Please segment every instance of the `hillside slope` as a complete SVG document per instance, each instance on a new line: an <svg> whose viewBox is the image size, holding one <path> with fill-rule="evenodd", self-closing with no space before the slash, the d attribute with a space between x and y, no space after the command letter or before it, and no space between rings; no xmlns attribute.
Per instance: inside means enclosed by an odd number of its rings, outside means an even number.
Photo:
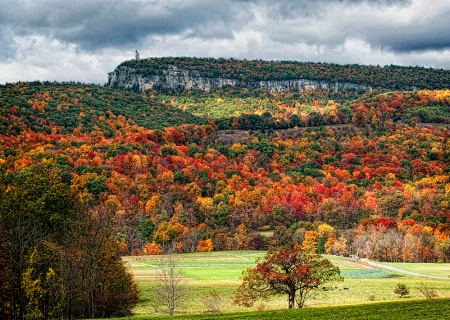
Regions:
<svg viewBox="0 0 450 320"><path fill-rule="evenodd" d="M140 128L159 129L185 124L201 124L214 123L219 129L264 130L274 130L291 128L354 123L359 126L381 123L388 121L411 123L435 123L450 124L450 90L428 90L385 93L379 90L358 92L354 91L342 92L315 91L270 93L266 91L218 90L211 92L158 93L141 94L94 85L68 83L64 84L34 82L4 85L0 87L0 134L16 134L28 129L38 132L70 132L89 133L94 131L106 137L112 137L121 132L131 131L138 132Z"/></svg>
<svg viewBox="0 0 450 320"><path fill-rule="evenodd" d="M74 84L20 83L0 87L0 174L27 172L34 167L51 167L72 192L92 200L92 207L108 208L114 215L117 240L123 254L155 253L173 246L180 252L204 250L265 249L275 245L301 244L309 231L317 251L346 255L351 251L376 260L429 262L450 261L450 144L448 127L439 125L423 126L416 123L424 120L448 122L449 90L381 93L367 92L347 102L343 94L339 102L327 99L329 94L315 92L272 94L265 92L230 92L167 94L152 93L144 95L96 86ZM327 232L320 231L320 225L328 225ZM243 108L236 115L238 105Z"/></svg>
<svg viewBox="0 0 450 320"><path fill-rule="evenodd" d="M62 84L58 83L47 83L35 82L31 83L21 83L4 85L0 86L0 134L16 134L28 129L38 132L50 132L56 128L65 133L69 133L75 130L82 133L88 133L96 130L109 137L113 136L115 130L131 130L137 126L146 128L159 129L176 125L193 123L198 124L206 123L205 119L191 114L139 94L93 85L69 83Z"/></svg>

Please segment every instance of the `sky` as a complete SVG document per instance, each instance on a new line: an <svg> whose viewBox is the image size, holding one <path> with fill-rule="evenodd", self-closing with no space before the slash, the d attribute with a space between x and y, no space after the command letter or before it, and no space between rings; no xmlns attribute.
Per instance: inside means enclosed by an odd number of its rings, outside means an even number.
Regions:
<svg viewBox="0 0 450 320"><path fill-rule="evenodd" d="M107 74L123 61L133 59L137 49L140 53L141 58L179 56L276 60L289 60L351 64L424 66L428 67L450 69L450 0L279 0L49 0L0 0L0 84L22 81L70 81L103 84L107 81Z"/></svg>

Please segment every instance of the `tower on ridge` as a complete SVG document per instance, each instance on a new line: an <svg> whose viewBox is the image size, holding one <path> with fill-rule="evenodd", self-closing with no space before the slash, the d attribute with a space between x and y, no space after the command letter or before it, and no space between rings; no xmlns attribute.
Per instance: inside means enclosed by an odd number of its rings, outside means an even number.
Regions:
<svg viewBox="0 0 450 320"><path fill-rule="evenodd" d="M138 51L136 49L135 56L135 60L138 61L140 60L140 56Z"/></svg>

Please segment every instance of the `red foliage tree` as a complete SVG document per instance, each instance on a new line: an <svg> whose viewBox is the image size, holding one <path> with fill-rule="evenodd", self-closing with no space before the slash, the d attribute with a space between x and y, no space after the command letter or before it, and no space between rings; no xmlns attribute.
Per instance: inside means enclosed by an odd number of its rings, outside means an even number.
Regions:
<svg viewBox="0 0 450 320"><path fill-rule="evenodd" d="M325 259L323 259L318 255L303 252L299 249L295 248L293 249L284 251L280 250L269 251L266 256L264 261L258 263L256 267L247 269L243 273L243 282L240 287L236 290L234 303L248 307L253 305L259 298L267 299L271 296L281 294L287 294L289 308L293 308L296 301L299 308L303 307L305 302L310 295L311 291L326 282L340 279L340 270Z"/></svg>

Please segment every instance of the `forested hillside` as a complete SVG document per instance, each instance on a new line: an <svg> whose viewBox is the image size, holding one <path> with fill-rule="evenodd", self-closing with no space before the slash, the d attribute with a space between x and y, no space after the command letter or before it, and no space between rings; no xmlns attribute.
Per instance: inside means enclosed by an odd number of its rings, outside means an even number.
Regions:
<svg viewBox="0 0 450 320"><path fill-rule="evenodd" d="M450 257L449 221L450 217L450 158L449 129L436 123L448 123L449 91L394 92L390 93L370 92L347 99L344 93L333 97L323 92L270 94L266 92L243 92L217 91L206 96L202 93L170 95L153 92L141 95L91 85L20 83L1 87L1 109L0 164L3 175L30 171L43 166L50 168L73 193L90 199L90 206L105 208L114 213L114 236L123 254L160 253L174 246L180 252L238 249L261 249L276 245L305 244L321 252L345 254L353 253L388 261L448 261ZM194 124L175 124L188 122L190 118ZM422 122L434 122L430 127Z"/></svg>
<svg viewBox="0 0 450 320"><path fill-rule="evenodd" d="M120 259L120 255L160 254L171 251L184 252L300 246L309 251L344 255L355 254L385 261L450 262L450 142L449 120L450 90L436 90L384 92L380 90L276 92L231 89L208 92L149 92L136 93L92 85L33 82L0 85L0 255L2 284L0 294L3 304L0 316L7 318L29 314L39 317L97 317L129 314L139 295Z"/></svg>
<svg viewBox="0 0 450 320"><path fill-rule="evenodd" d="M450 123L448 97L448 91L408 91L386 92L375 90L359 92L352 90L335 91L313 90L303 92L290 92L272 93L262 90L217 90L210 92L159 93L155 91L140 94L93 85L49 83L34 82L13 84L0 86L0 134L17 134L26 130L49 133L57 131L63 134L75 132L87 134L99 134L109 138L128 131L138 131L142 128L153 129L161 129L184 124L195 124L202 125L214 122L218 129L271 130L324 125L353 123L359 125L389 121L412 123Z"/></svg>

